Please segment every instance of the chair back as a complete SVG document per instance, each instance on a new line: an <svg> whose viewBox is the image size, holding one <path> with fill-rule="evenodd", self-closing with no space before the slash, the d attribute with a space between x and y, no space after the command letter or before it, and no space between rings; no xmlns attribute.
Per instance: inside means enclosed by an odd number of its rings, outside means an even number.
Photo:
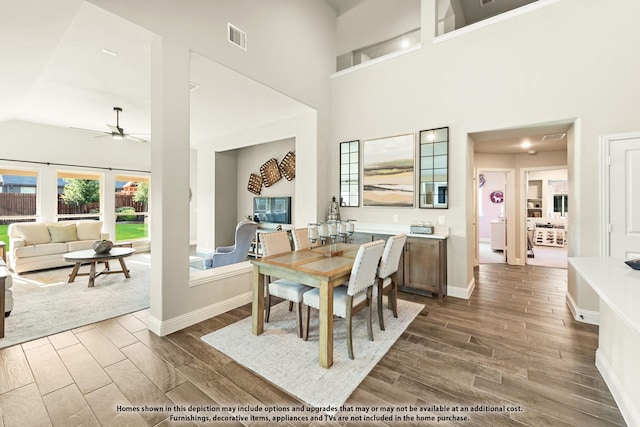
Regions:
<svg viewBox="0 0 640 427"><path fill-rule="evenodd" d="M291 245L289 239L288 232L284 230L280 231L276 231L267 233L260 233L260 241L262 242L263 256L269 256L287 252L291 252Z"/></svg>
<svg viewBox="0 0 640 427"><path fill-rule="evenodd" d="M294 246L294 250L307 249L315 246L308 238L308 228L299 228L292 231L292 234Z"/></svg>
<svg viewBox="0 0 640 427"><path fill-rule="evenodd" d="M237 225L235 235L235 239L234 252L236 252L245 259L248 252L252 242L255 237L255 232L257 228L258 224L255 222L247 220L243 220Z"/></svg>
<svg viewBox="0 0 640 427"><path fill-rule="evenodd" d="M384 240L378 240L361 245L357 253L352 269L348 285L347 294L353 296L364 290L375 283L376 279L376 274L379 262L383 252L385 244Z"/></svg>
<svg viewBox="0 0 640 427"><path fill-rule="evenodd" d="M400 257L407 238L406 234L399 234L388 238L382 255L378 269L378 278L387 278L398 270Z"/></svg>

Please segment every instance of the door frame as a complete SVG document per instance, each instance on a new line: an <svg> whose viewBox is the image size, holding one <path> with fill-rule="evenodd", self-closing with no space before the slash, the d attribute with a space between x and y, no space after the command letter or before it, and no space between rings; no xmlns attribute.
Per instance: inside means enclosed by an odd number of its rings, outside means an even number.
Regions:
<svg viewBox="0 0 640 427"><path fill-rule="evenodd" d="M611 251L610 240L611 219L610 214L611 205L610 204L610 151L612 142L620 140L631 139L640 139L640 131L615 133L604 135L600 138L601 165L600 172L600 179L602 184L600 190L600 197L601 215L602 221L601 223L600 256L609 256Z"/></svg>
<svg viewBox="0 0 640 427"><path fill-rule="evenodd" d="M507 224L506 230L507 236L507 241L505 263L511 265L517 265L517 261L515 257L515 239L508 236L515 236L515 211L516 201L515 168L504 168L476 167L474 170L474 187L473 191L474 209L474 224L475 254L474 267L479 265L479 215L477 207L478 205L478 185L480 172L496 172L505 174L505 216Z"/></svg>

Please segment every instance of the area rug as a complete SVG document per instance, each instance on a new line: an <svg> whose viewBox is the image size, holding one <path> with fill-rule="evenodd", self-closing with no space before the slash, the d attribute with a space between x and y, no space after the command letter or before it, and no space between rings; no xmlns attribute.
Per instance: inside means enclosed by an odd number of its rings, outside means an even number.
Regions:
<svg viewBox="0 0 640 427"><path fill-rule="evenodd" d="M14 307L10 316L5 319L5 337L0 339L0 348L22 343L96 322L144 309L149 307L149 289L151 260L148 252L126 257L125 262L130 271L130 278L126 279L123 274L111 274L97 277L93 288L88 287L88 276L78 276L73 283L66 283L73 267L51 269L17 275L13 274ZM117 262L112 264L112 269L118 270L121 266ZM81 266L80 272L88 272L89 266Z"/></svg>
<svg viewBox="0 0 640 427"><path fill-rule="evenodd" d="M264 334L256 336L251 333L251 317L246 318L202 337L201 339L241 364L307 404L320 408L340 408L355 389L384 355L423 308L420 304L399 300L398 305L399 318L394 318L391 311L385 307L385 332L379 329L375 302L373 307L374 341L368 341L365 318L366 310L354 315L353 336L354 360L349 360L347 351L345 320L336 318L334 322L334 364L329 370L319 366L319 344L318 311L312 310L309 338L306 342L297 337L295 327L295 312L288 312L288 302L281 303L271 308L270 322L265 324Z"/></svg>

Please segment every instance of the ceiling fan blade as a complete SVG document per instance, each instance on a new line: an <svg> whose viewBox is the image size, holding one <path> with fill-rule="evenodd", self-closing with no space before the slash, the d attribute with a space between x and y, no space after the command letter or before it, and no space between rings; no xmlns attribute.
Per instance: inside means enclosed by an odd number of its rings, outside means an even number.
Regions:
<svg viewBox="0 0 640 427"><path fill-rule="evenodd" d="M147 140L136 137L129 134L125 134L124 138L130 140L137 142L148 142Z"/></svg>
<svg viewBox="0 0 640 427"><path fill-rule="evenodd" d="M124 134L123 129L118 127L119 126L115 126L107 124L107 126L111 131L112 133L116 133L120 134L124 136Z"/></svg>
<svg viewBox="0 0 640 427"><path fill-rule="evenodd" d="M73 127L68 127L71 129L81 130L84 131L96 133L100 133L105 135L109 135L112 133L107 132L90 129Z"/></svg>

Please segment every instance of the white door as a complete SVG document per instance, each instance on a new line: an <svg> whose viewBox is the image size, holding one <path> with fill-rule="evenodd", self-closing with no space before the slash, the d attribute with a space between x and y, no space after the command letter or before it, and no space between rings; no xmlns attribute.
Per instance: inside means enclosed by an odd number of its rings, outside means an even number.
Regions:
<svg viewBox="0 0 640 427"><path fill-rule="evenodd" d="M609 154L610 158L609 171L609 216L610 220L609 235L609 255L616 257L623 257L627 259L640 258L640 134L635 136L609 140Z"/></svg>

